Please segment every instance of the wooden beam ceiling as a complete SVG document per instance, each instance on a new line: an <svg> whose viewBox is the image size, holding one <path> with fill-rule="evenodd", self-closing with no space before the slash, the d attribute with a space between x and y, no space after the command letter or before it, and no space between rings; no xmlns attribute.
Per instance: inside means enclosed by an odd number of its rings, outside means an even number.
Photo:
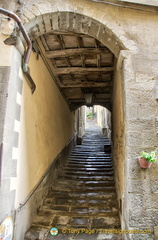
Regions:
<svg viewBox="0 0 158 240"><path fill-rule="evenodd" d="M113 81L114 69L114 56L112 52L105 46L100 42L92 37L82 34L63 32L57 32L46 34L40 37L40 41L42 44L44 50L42 54L45 56L45 60L49 66L49 70L51 69L53 77L58 84L58 86L63 95L68 102L71 107L73 106L78 107L85 104L84 93L93 91L92 92L94 95L94 104L109 105L111 104L111 97Z"/></svg>
<svg viewBox="0 0 158 240"><path fill-rule="evenodd" d="M112 52L111 54L110 50L106 49L102 48L104 49L98 48L78 48L74 49L66 49L50 51L46 51L46 57L51 58L69 57L74 56L89 54L88 55L94 54L92 55L97 54L109 54L109 56L112 56Z"/></svg>
<svg viewBox="0 0 158 240"><path fill-rule="evenodd" d="M112 72L114 69L114 67L106 67L98 68L100 67L96 68L98 67L91 68L93 67L85 67L87 68L81 67L68 67L66 68L56 68L55 70L55 74L59 75L66 74L87 74L96 73L94 74L103 73Z"/></svg>

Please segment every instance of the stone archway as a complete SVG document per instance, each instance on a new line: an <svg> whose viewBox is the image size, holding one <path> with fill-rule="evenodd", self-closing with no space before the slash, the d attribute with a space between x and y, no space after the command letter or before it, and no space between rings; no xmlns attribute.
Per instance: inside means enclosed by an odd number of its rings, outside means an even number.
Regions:
<svg viewBox="0 0 158 240"><path fill-rule="evenodd" d="M31 39L33 40L40 36L41 35L55 31L60 31L73 32L85 34L90 36L93 37L98 40L113 52L116 57L118 57L121 50L125 50L129 48L126 45L126 43L122 42L119 38L115 33L114 31L113 31L104 24L88 16L73 12L54 12L52 13L47 13L32 19L30 22L25 24L25 27Z"/></svg>
<svg viewBox="0 0 158 240"><path fill-rule="evenodd" d="M124 229L149 228L149 223L152 230L157 223L157 212L155 208L157 200L157 191L155 187L153 189L153 183L157 181L157 172L154 164L153 168L149 171L145 173L138 168L136 159L142 150L152 150L157 148L157 134L155 130L155 118L157 118L157 103L153 94L153 90L157 80L157 56L156 49L157 37L155 29L157 25L157 15L151 12L145 11L138 11L133 9L121 8L119 9L115 6L109 6L88 1L80 0L52 1L31 1L27 1L26 7L22 13L21 18L32 40L37 39L40 35L55 31L65 31L80 32L96 38L110 49L118 59L115 73L116 79L114 87L115 96L113 112L115 113L115 127L114 136L116 140L114 145L115 153L115 157L118 173L116 173L118 181L117 183L119 195L120 207L123 206L122 211L122 218L126 221L124 224ZM15 97L13 106L16 111L17 98L20 105L20 98L22 90L22 76L20 67L21 59L18 52L14 50L13 58L17 60L14 64L11 64L10 57L7 63L2 59L1 66L5 66L6 70L12 65L13 72L16 79L18 90L18 98ZM6 152L5 157L5 161L10 167L10 159L14 160L14 170L9 177L12 177L11 192L12 199L10 202L14 203L14 198L16 187L16 164L18 156L17 142L13 144L10 140L14 151ZM10 108L7 113L13 113L12 119L16 124L9 124L13 131L17 132L19 124L19 116L20 110L18 105L17 107L18 117ZM5 212L8 215L14 207L9 208L15 204L6 204L4 200ZM15 4L9 4L3 3L6 8L15 11ZM29 221L27 217L23 227L19 226L23 232ZM7 139L13 136L12 132L5 131ZM122 52L127 53L122 65ZM11 78L11 83L10 85L11 95L13 94L12 88L13 78ZM119 172L127 174L124 180ZM4 49L8 48L3 46L4 50L4 56L9 56ZM133 55L131 53L137 46L139 51L135 51ZM124 133L126 127L126 142L120 139L125 139ZM126 158L120 150L125 149ZM153 234L150 234L146 237L152 239ZM6 166L6 175L8 178L8 170ZM138 204L144 202L145 207ZM120 98L122 91L124 98ZM129 237L140 238L135 235ZM124 181L124 190L121 186ZM10 186L6 185L7 192ZM30 96L31 102L34 97ZM13 98L9 96L8 101ZM125 111L126 116L122 115ZM15 137L18 139L16 132ZM124 158L127 161L123 162ZM10 52L9 46L8 51Z"/></svg>
<svg viewBox="0 0 158 240"><path fill-rule="evenodd" d="M41 36L50 33L69 33L84 34L90 36L99 41L109 49L114 54L116 59L120 57L120 51L128 49L126 42L122 42L116 34L116 33L104 24L88 16L83 15L75 12L64 12L60 12L46 13L37 17L32 19L30 22L25 24L26 29L30 37L33 41L37 39ZM113 91L114 91L113 100L113 148L114 156L116 173L117 179L117 188L120 205L120 211L122 211L122 204L123 200L122 197L124 189L124 148L125 144L124 135L124 130L125 126L124 119L124 114L123 110L124 106L123 97L123 79L120 61L116 61L115 66L115 73Z"/></svg>
<svg viewBox="0 0 158 240"><path fill-rule="evenodd" d="M29 34L32 41L36 39L40 36L48 33L56 31L65 32L65 31L85 34L85 35L93 37L99 41L109 49L114 54L117 59L121 50L125 50L127 48L124 43L121 42L115 32L108 27L104 24L88 16L82 15L78 13L66 12L55 12L53 13L48 13L44 14L32 19L29 23L25 24L26 29ZM116 83L121 85L120 69L119 71L115 69L117 71L116 78L120 80ZM120 98L122 89L120 86L118 95ZM21 60L19 55L17 59L19 66L21 61ZM115 103L119 100L116 94L114 101ZM20 66L17 71L17 75L21 74L20 70ZM122 101L119 107L122 108ZM117 91L117 86L115 86L115 91ZM31 67L30 63L30 71L32 71ZM121 114L121 122L123 117ZM116 148L116 155L118 150ZM29 96L30 100L31 98L30 94ZM118 135L117 131L115 134ZM123 156L121 154L120 158ZM121 198L121 193L119 197ZM119 110L118 112L120 112L120 108ZM25 222L27 222L27 218L26 220ZM118 78L117 74L119 75Z"/></svg>

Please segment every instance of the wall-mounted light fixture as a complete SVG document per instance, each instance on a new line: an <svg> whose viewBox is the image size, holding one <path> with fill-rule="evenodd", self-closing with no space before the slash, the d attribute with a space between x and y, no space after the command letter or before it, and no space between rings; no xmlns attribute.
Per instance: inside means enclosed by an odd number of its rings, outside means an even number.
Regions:
<svg viewBox="0 0 158 240"><path fill-rule="evenodd" d="M85 93L84 96L87 108L88 107L94 106L93 105L93 95L94 97L93 93Z"/></svg>

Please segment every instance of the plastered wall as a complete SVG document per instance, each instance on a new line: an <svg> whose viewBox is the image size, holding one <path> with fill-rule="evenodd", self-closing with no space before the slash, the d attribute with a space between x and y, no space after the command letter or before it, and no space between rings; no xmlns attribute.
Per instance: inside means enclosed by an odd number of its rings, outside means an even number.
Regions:
<svg viewBox="0 0 158 240"><path fill-rule="evenodd" d="M73 136L74 126L74 113L70 112L69 108L55 84L39 55L38 61L36 54L32 53L29 65L30 67L31 75L36 84L36 90L33 95L24 77L23 78L23 86L21 110L20 132L19 139L19 149L18 170L16 202L16 208L23 201L34 187L55 158Z"/></svg>

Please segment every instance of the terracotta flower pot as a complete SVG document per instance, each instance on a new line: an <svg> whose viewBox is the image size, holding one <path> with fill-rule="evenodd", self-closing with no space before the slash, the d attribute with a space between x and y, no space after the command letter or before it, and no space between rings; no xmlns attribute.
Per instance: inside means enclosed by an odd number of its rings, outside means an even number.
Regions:
<svg viewBox="0 0 158 240"><path fill-rule="evenodd" d="M150 162L145 158L139 158L138 160L141 168L150 168L152 163Z"/></svg>

